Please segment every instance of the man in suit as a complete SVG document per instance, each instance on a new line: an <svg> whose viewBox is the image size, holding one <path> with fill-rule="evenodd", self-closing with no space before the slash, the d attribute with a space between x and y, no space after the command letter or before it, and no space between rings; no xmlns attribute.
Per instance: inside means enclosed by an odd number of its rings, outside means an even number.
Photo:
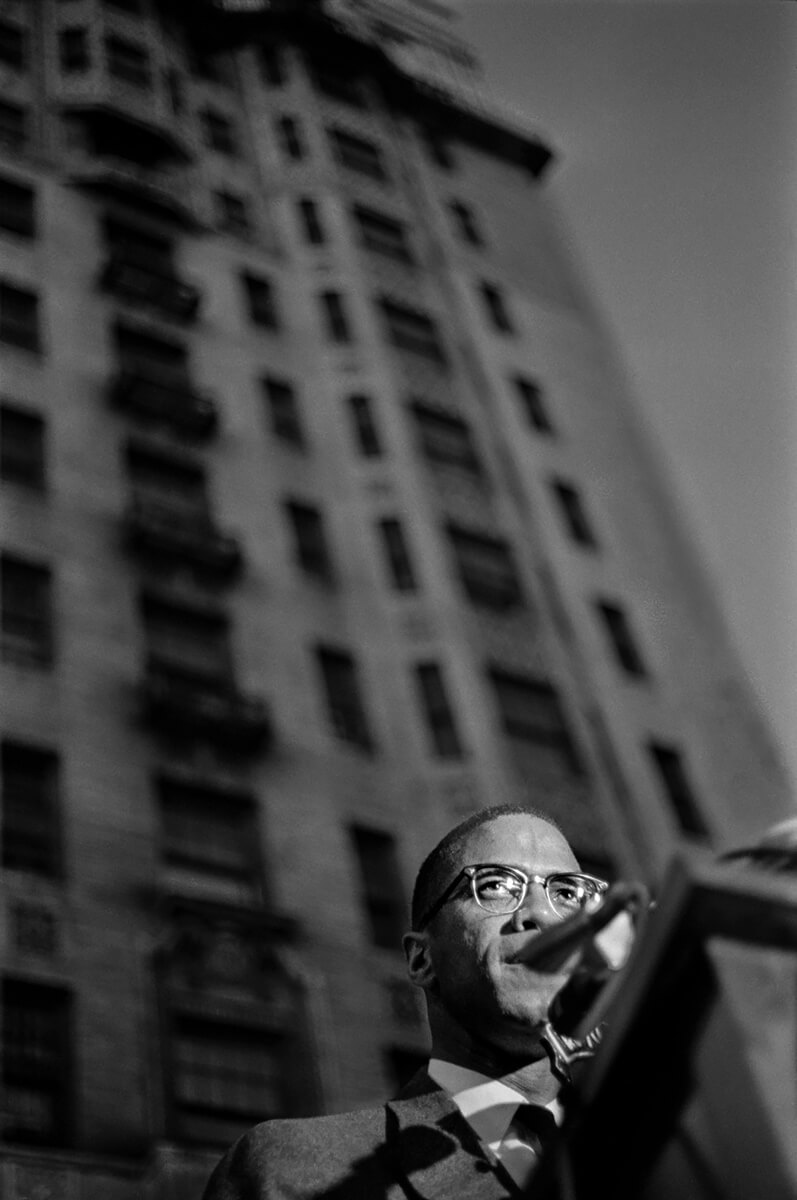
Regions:
<svg viewBox="0 0 797 1200"><path fill-rule="evenodd" d="M211 1177L203 1200L500 1200L521 1194L531 1176L542 1140L559 1118L559 1083L541 1038L551 1000L566 981L572 962L532 966L523 961L531 940L570 915L599 907L606 884L582 873L565 836L550 819L528 808L500 806L479 812L450 831L426 858L418 873L412 901L412 930L403 937L409 977L425 994L432 1041L431 1061L395 1098L378 1107L325 1117L268 1121L255 1127L230 1149Z"/></svg>

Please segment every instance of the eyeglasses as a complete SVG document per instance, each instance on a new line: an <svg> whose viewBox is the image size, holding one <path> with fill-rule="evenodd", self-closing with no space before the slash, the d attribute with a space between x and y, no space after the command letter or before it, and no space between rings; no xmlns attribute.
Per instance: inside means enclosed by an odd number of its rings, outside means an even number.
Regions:
<svg viewBox="0 0 797 1200"><path fill-rule="evenodd" d="M542 884L550 908L561 920L584 911L591 912L600 907L603 897L609 886L607 882L586 874L575 872L558 872L547 875L529 875L517 868L496 864L478 864L464 867L439 898L426 912L418 923L418 930L422 929L453 896L463 878L468 878L473 898L481 908L494 915L508 915L518 910L524 903L530 883Z"/></svg>

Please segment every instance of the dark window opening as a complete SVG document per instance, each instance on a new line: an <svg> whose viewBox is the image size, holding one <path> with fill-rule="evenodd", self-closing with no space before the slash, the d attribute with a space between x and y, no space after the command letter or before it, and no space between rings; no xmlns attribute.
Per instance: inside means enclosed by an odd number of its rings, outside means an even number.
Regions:
<svg viewBox="0 0 797 1200"><path fill-rule="evenodd" d="M6 404L0 404L0 479L36 489L43 489L45 484L45 428L43 419L37 414Z"/></svg>
<svg viewBox="0 0 797 1200"><path fill-rule="evenodd" d="M300 126L298 120L290 116L284 116L277 119L275 125L278 143L283 154L288 158L295 161L302 160L305 156L305 148Z"/></svg>
<svg viewBox="0 0 797 1200"><path fill-rule="evenodd" d="M665 794L681 831L688 836L700 839L709 839L710 833L699 807L680 752L673 746L654 741L650 741L647 748Z"/></svg>
<svg viewBox="0 0 797 1200"><path fill-rule="evenodd" d="M49 877L59 876L61 869L61 836L58 798L59 792L59 768L57 755L51 751L6 741L2 745L0 768L2 780L2 863L4 868Z"/></svg>
<svg viewBox="0 0 797 1200"><path fill-rule="evenodd" d="M638 677L643 677L647 674L646 667L636 643L626 614L618 605L605 601L596 602L596 608L601 618L617 661L627 675Z"/></svg>
<svg viewBox="0 0 797 1200"><path fill-rule="evenodd" d="M504 730L511 738L548 747L557 752L571 773L581 773L580 761L557 693L549 683L495 668L489 672Z"/></svg>
<svg viewBox="0 0 797 1200"><path fill-rule="evenodd" d="M267 377L260 382L267 410L270 427L274 435L298 447L303 447L306 442L297 398L294 386L285 381Z"/></svg>
<svg viewBox="0 0 797 1200"><path fill-rule="evenodd" d="M322 245L326 240L323 226L321 220L319 206L313 199L305 198L298 201L298 211L305 239L309 244Z"/></svg>
<svg viewBox="0 0 797 1200"><path fill-rule="evenodd" d="M356 394L348 397L348 403L355 439L360 453L366 457L379 457L382 453L381 442L375 420L372 401L369 397L361 394Z"/></svg>
<svg viewBox="0 0 797 1200"><path fill-rule="evenodd" d="M488 317L493 327L498 331L504 333L514 333L514 327L502 292L494 285L482 282L480 289Z"/></svg>
<svg viewBox="0 0 797 1200"><path fill-rule="evenodd" d="M502 610L518 606L523 603L523 594L510 544L502 539L491 537L450 524L447 529L458 573L467 596L476 605Z"/></svg>
<svg viewBox="0 0 797 1200"><path fill-rule="evenodd" d="M286 81L287 75L284 54L280 47L273 45L261 45L258 49L258 59L261 76L264 83L272 87L282 86Z"/></svg>
<svg viewBox="0 0 797 1200"><path fill-rule="evenodd" d="M87 30L81 27L63 28L59 34L59 61L61 70L64 74L79 73L87 70L90 65L88 34Z"/></svg>
<svg viewBox="0 0 797 1200"><path fill-rule="evenodd" d="M260 900L262 891L256 806L251 795L222 791L197 783L161 777L156 782L161 828L161 854L163 863L177 880L183 879L192 886L198 883L215 894L245 903Z"/></svg>
<svg viewBox="0 0 797 1200"><path fill-rule="evenodd" d="M53 632L51 598L51 574L48 568L4 553L0 561L0 640L3 658L27 665L49 665L53 656Z"/></svg>
<svg viewBox="0 0 797 1200"><path fill-rule="evenodd" d="M381 181L386 181L388 177L380 148L374 143L338 128L333 128L328 131L335 156L339 164L345 168Z"/></svg>
<svg viewBox="0 0 797 1200"><path fill-rule="evenodd" d="M28 115L28 109L16 104L5 101L0 101L0 145L9 150L16 153L21 153L27 148L30 137Z"/></svg>
<svg viewBox="0 0 797 1200"><path fill-rule="evenodd" d="M399 591L415 591L417 585L409 549L401 522L394 518L386 518L378 522L378 527L386 566L392 586Z"/></svg>
<svg viewBox="0 0 797 1200"><path fill-rule="evenodd" d="M198 610L167 602L145 593L141 605L144 632L150 663L159 670L179 678L204 682L227 691L232 682L232 667L228 623L223 615Z"/></svg>
<svg viewBox="0 0 797 1200"><path fill-rule="evenodd" d="M219 229L238 236L247 237L252 233L252 223L246 201L240 196L224 190L214 192L214 201L216 224Z"/></svg>
<svg viewBox="0 0 797 1200"><path fill-rule="evenodd" d="M68 1146L72 1139L71 1066L70 1043L70 995L64 989L6 977L2 983L3 1107L2 1137L3 1141L45 1146Z"/></svg>
<svg viewBox="0 0 797 1200"><path fill-rule="evenodd" d="M556 479L552 484L552 490L557 499L560 510L567 529L573 540L581 545L593 548L598 544L582 498L578 490L572 485Z"/></svg>
<svg viewBox="0 0 797 1200"><path fill-rule="evenodd" d="M35 193L32 187L4 177L0 181L0 228L28 237L35 236Z"/></svg>
<svg viewBox="0 0 797 1200"><path fill-rule="evenodd" d="M249 317L254 324L271 329L279 328L279 319L274 285L268 280L245 272L241 277L244 289Z"/></svg>
<svg viewBox="0 0 797 1200"><path fill-rule="evenodd" d="M474 446L470 427L465 420L451 413L429 407L420 402L413 402L411 407L415 420L422 451L426 457L434 462L457 467L477 475L482 473L481 463Z"/></svg>
<svg viewBox="0 0 797 1200"><path fill-rule="evenodd" d="M324 326L329 339L334 342L342 344L351 342L353 339L351 327L348 319L343 295L335 291L326 291L319 294L319 300Z"/></svg>
<svg viewBox="0 0 797 1200"><path fill-rule="evenodd" d="M333 575L332 563L322 513L317 507L304 503L291 501L286 503L285 508L290 524L293 537L296 562L303 571L326 581L331 580Z"/></svg>
<svg viewBox="0 0 797 1200"><path fill-rule="evenodd" d="M208 147L223 154L234 157L239 154L239 149L235 129L233 123L227 116L213 109L205 109L200 113L203 129L205 142Z"/></svg>
<svg viewBox="0 0 797 1200"><path fill-rule="evenodd" d="M27 65L26 32L21 26L4 20L0 20L0 63L19 71Z"/></svg>
<svg viewBox="0 0 797 1200"><path fill-rule="evenodd" d="M443 365L447 362L447 355L436 322L427 314L383 298L380 303L388 336L391 342L402 350L417 354Z"/></svg>
<svg viewBox="0 0 797 1200"><path fill-rule="evenodd" d="M449 207L453 216L456 230L463 240L475 246L480 247L484 246L484 240L474 213L470 207L459 201L451 203Z"/></svg>
<svg viewBox="0 0 797 1200"><path fill-rule="evenodd" d="M405 263L412 263L414 258L409 242L407 229L403 222L358 204L353 211L355 220L357 224L362 245L367 249Z"/></svg>
<svg viewBox="0 0 797 1200"><path fill-rule="evenodd" d="M357 666L352 655L347 652L325 647L320 647L315 651L324 689L332 728L336 736L342 740L356 745L365 750L373 750L373 741L361 696Z"/></svg>
<svg viewBox="0 0 797 1200"><path fill-rule="evenodd" d="M382 830L353 825L350 832L359 870L362 902L368 922L371 940L374 945L387 949L400 950L402 936L406 928L407 917L406 900L402 883L395 838Z"/></svg>
<svg viewBox="0 0 797 1200"><path fill-rule="evenodd" d="M463 757L463 748L453 710L447 695L441 668L437 663L421 663L415 669L416 682L427 726L436 756L445 759L457 759Z"/></svg>
<svg viewBox="0 0 797 1200"><path fill-rule="evenodd" d="M132 41L114 35L106 37L105 44L109 74L138 88L149 89L152 85L152 73L149 56L144 47Z"/></svg>
<svg viewBox="0 0 797 1200"><path fill-rule="evenodd" d="M40 347L39 316L39 299L34 291L4 282L0 282L0 341L29 350L38 351Z"/></svg>
<svg viewBox="0 0 797 1200"><path fill-rule="evenodd" d="M526 420L538 433L551 434L555 431L544 401L543 391L539 384L532 380L517 374L513 380Z"/></svg>

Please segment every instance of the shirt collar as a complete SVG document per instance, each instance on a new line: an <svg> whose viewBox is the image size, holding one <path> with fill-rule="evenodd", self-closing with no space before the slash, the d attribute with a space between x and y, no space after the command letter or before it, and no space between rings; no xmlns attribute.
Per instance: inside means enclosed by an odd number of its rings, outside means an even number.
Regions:
<svg viewBox="0 0 797 1200"><path fill-rule="evenodd" d="M526 1102L526 1097L516 1088L501 1079L496 1079L460 1065L432 1058L428 1066L428 1074L437 1083L446 1090L474 1131L489 1146L495 1150L503 1139L519 1105ZM557 1122L561 1119L561 1106L555 1098L546 1106L552 1113Z"/></svg>

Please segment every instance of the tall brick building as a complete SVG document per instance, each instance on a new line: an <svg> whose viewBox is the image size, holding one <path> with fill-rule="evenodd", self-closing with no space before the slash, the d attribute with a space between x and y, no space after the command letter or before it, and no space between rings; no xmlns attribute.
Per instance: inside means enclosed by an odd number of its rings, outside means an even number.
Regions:
<svg viewBox="0 0 797 1200"><path fill-rule="evenodd" d="M0 331L2 478L2 929L3 1111L0 1188L6 1200L120 1200L194 1197L223 1144L263 1114L333 1111L384 1095L424 1051L425 1032L396 947L416 864L453 821L492 802L527 799L558 817L588 867L655 880L682 838L722 847L756 833L788 808L786 784L701 570L679 528L606 337L581 284L546 191L552 149L481 98L474 59L432 0L204 0L4 0L0 5Z"/></svg>

